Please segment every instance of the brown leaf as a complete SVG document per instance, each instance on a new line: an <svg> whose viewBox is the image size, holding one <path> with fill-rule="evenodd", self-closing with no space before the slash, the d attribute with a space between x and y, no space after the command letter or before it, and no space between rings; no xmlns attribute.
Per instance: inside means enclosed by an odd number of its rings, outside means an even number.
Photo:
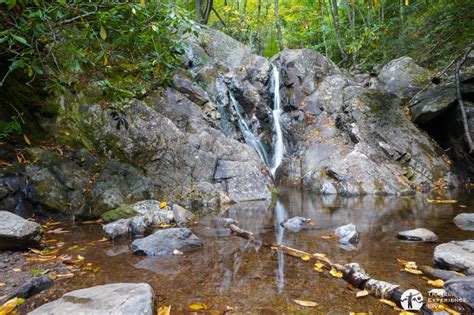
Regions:
<svg viewBox="0 0 474 315"><path fill-rule="evenodd" d="M296 302L295 303L301 306L310 307L314 307L320 304L317 303L312 301L304 300L300 300L296 299L292 301Z"/></svg>

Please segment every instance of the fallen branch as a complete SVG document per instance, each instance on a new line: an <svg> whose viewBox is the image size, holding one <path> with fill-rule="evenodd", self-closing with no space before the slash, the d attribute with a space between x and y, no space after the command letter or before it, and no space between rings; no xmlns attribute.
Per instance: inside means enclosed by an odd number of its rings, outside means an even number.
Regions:
<svg viewBox="0 0 474 315"><path fill-rule="evenodd" d="M228 223L230 224L226 224L226 228L227 226L232 232L234 234L241 237L256 243L258 243L252 232L242 229L236 225L232 223Z"/></svg>
<svg viewBox="0 0 474 315"><path fill-rule="evenodd" d="M467 59L468 55L472 51L473 47L471 46L466 51L462 59L457 62L456 67L455 76L456 80L457 92L458 103L461 111L465 135L465 139L467 143L469 150L469 154L472 154L474 151L474 145L471 137L465 109L461 91L460 70L463 65Z"/></svg>

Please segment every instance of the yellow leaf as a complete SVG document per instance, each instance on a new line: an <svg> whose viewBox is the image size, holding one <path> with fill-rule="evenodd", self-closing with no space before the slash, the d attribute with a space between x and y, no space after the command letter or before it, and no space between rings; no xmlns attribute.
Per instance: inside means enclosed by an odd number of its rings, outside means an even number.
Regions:
<svg viewBox="0 0 474 315"><path fill-rule="evenodd" d="M364 297L369 295L369 292L366 290L361 290L363 291L358 291L356 294L356 296L357 298Z"/></svg>
<svg viewBox="0 0 474 315"><path fill-rule="evenodd" d="M100 33L100 37L104 40L107 38L107 34L106 30L103 25L101 25L99 35Z"/></svg>
<svg viewBox="0 0 474 315"><path fill-rule="evenodd" d="M1 306L0 307L0 315L5 315L10 313L19 305L23 303L24 303L25 300L21 298L14 298L10 300L9 300Z"/></svg>
<svg viewBox="0 0 474 315"><path fill-rule="evenodd" d="M314 252L313 257L323 259L323 260L327 259L327 255L325 254L319 253L315 253Z"/></svg>
<svg viewBox="0 0 474 315"><path fill-rule="evenodd" d="M295 299L294 302L299 305L307 307L314 307L318 305L318 303L311 301L303 300L299 300Z"/></svg>
<svg viewBox="0 0 474 315"><path fill-rule="evenodd" d="M0 288L5 286L6 284L2 282L1 284L0 282Z"/></svg>
<svg viewBox="0 0 474 315"><path fill-rule="evenodd" d="M436 279L438 280L428 280L427 283L432 286L438 288L442 288L444 285L444 281L440 279Z"/></svg>
<svg viewBox="0 0 474 315"><path fill-rule="evenodd" d="M418 270L405 267L405 268L401 270L403 270L410 273L420 275L418 274L422 274L422 271Z"/></svg>
<svg viewBox="0 0 474 315"><path fill-rule="evenodd" d="M164 202L164 201L160 203L160 209L161 209L167 206L167 202Z"/></svg>
<svg viewBox="0 0 474 315"><path fill-rule="evenodd" d="M77 255L77 260L81 261L85 260L85 257L81 256L82 255Z"/></svg>
<svg viewBox="0 0 474 315"><path fill-rule="evenodd" d="M162 306L157 309L157 315L170 315L171 305L167 306Z"/></svg>
<svg viewBox="0 0 474 315"><path fill-rule="evenodd" d="M380 302L384 304L388 305L392 307L396 307L396 303L392 301L384 299L379 299Z"/></svg>
<svg viewBox="0 0 474 315"><path fill-rule="evenodd" d="M398 314L401 315L415 315L417 314L412 312L406 311L402 311Z"/></svg>
<svg viewBox="0 0 474 315"><path fill-rule="evenodd" d="M30 146L31 146L31 142L27 136L25 135L27 134L23 134L24 139L25 143L29 145Z"/></svg>
<svg viewBox="0 0 474 315"><path fill-rule="evenodd" d="M140 0L140 6L143 8L145 8L145 0Z"/></svg>
<svg viewBox="0 0 474 315"><path fill-rule="evenodd" d="M195 304L191 304L187 306L192 310L207 310L208 308L209 307L205 304L201 303L193 303Z"/></svg>
<svg viewBox="0 0 474 315"><path fill-rule="evenodd" d="M109 63L108 55L106 54L104 54L103 63L104 66L107 66Z"/></svg>
<svg viewBox="0 0 474 315"><path fill-rule="evenodd" d="M307 254L305 254L301 256L301 259L304 261L309 261L311 258L311 256Z"/></svg>
<svg viewBox="0 0 474 315"><path fill-rule="evenodd" d="M314 269L318 272L322 272L324 267L324 264L320 263L321 262L316 262L314 266Z"/></svg>
<svg viewBox="0 0 474 315"><path fill-rule="evenodd" d="M408 6L409 4L409 0L405 0L405 5Z"/></svg>
<svg viewBox="0 0 474 315"><path fill-rule="evenodd" d="M333 267L332 267L329 273L334 277L338 278L342 278L343 275L342 272L341 272L337 270Z"/></svg>

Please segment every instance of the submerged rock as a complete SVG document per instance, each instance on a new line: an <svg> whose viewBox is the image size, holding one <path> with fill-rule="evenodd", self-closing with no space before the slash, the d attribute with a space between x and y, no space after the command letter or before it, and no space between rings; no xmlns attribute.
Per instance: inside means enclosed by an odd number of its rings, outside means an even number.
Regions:
<svg viewBox="0 0 474 315"><path fill-rule="evenodd" d="M353 224L352 223L339 227L335 229L335 233L339 238L339 243L342 244L357 244L359 241L359 233L356 228L357 227Z"/></svg>
<svg viewBox="0 0 474 315"><path fill-rule="evenodd" d="M399 239L408 241L423 242L436 242L438 239L437 235L433 232L425 228L417 228L417 229L398 232L397 237Z"/></svg>
<svg viewBox="0 0 474 315"><path fill-rule="evenodd" d="M314 224L311 219L309 219L301 217L296 216L288 219L280 223L284 228L292 232L299 232L306 229L310 228L310 226Z"/></svg>
<svg viewBox="0 0 474 315"><path fill-rule="evenodd" d="M456 216L453 220L457 227L464 230L474 231L474 213L461 213Z"/></svg>
<svg viewBox="0 0 474 315"><path fill-rule="evenodd" d="M9 298L13 298L16 297L26 299L31 297L53 286L55 282L46 275L38 277L34 277L27 281L19 288L11 294Z"/></svg>
<svg viewBox="0 0 474 315"><path fill-rule="evenodd" d="M465 304L469 305L469 306L473 312L474 310L474 276L468 276L464 277L460 277L451 279L444 283L444 287L452 296L458 299L463 300Z"/></svg>
<svg viewBox="0 0 474 315"><path fill-rule="evenodd" d="M178 250L182 252L186 252L201 249L203 244L197 236L192 233L192 231L186 228L172 228L168 229L160 230L149 236L144 238L135 240L131 245L131 248L134 254L138 255L155 256L168 256L173 255L173 250Z"/></svg>
<svg viewBox="0 0 474 315"><path fill-rule="evenodd" d="M174 219L178 226L186 226L196 221L196 217L193 213L181 206L176 204L175 203L172 207Z"/></svg>
<svg viewBox="0 0 474 315"><path fill-rule="evenodd" d="M102 285L70 292L65 294L59 299L41 306L28 314L34 315L53 315L76 314L82 314L101 315L106 314L129 315L135 314L138 315L150 315L155 314L154 305L154 293L150 285L143 283L116 283L114 284Z"/></svg>
<svg viewBox="0 0 474 315"><path fill-rule="evenodd" d="M435 248L434 257L434 262L435 266L445 269L449 269L462 272L463 273L471 275L474 274L474 240L467 240L463 241L453 241L439 245Z"/></svg>
<svg viewBox="0 0 474 315"><path fill-rule="evenodd" d="M424 274L433 279L441 279L445 281L450 280L448 279L456 278L462 276L462 275L456 272L452 271L435 268L434 268L427 266L419 266L419 268Z"/></svg>
<svg viewBox="0 0 474 315"><path fill-rule="evenodd" d="M42 231L41 226L37 223L26 220L12 213L5 211L0 211L0 250L11 250L26 249L29 247L36 247L41 246L42 236Z"/></svg>

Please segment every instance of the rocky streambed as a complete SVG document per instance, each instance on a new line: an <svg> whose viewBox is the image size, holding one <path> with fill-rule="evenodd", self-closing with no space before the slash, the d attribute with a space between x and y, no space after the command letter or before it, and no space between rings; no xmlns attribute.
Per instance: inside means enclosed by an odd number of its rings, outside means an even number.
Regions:
<svg viewBox="0 0 474 315"><path fill-rule="evenodd" d="M300 259L279 254L265 245L280 242L285 245L312 253L322 253L342 264L358 262L372 277L419 290L426 298L433 287L422 276L439 279L439 274L416 275L403 271L396 259L416 262L420 266L435 266L464 272L463 281L469 281L472 252L461 253L447 249L451 257L457 255L457 260L449 264L443 259L433 260L444 247L474 238L473 232L458 228L452 218L474 207L471 191L456 192L444 197L458 202L454 204L429 203L425 200L436 199L437 195L423 195L400 197L380 197L370 196L349 198L333 196L316 196L299 191L283 189L276 205L268 202L253 202L231 206L219 213L207 208L193 209L195 223L188 226L198 241L180 233L171 235L165 245L183 241L194 244L191 248L174 246L180 251L171 251L158 257L132 254L137 241L128 239L104 240L104 225L91 222L45 226L45 241L51 251L17 253L14 261L11 254L3 253L0 274L6 285L0 288L2 295L9 295L20 287L36 273L36 278L48 276L54 280L54 285L34 294L19 309L24 313L39 308L34 314L44 314L53 309L60 313L64 306L74 310L100 310L114 301L129 301L116 312L144 314L154 311L157 307L171 305L173 312L181 313L192 312L195 305L206 306L210 312L260 313L349 312L398 313L371 296L357 298L355 292L342 280L314 270L312 265ZM397 238L397 232L425 227L437 235L438 240L434 242L408 242ZM256 245L243 238L231 234L219 218L231 219L244 229L253 232L262 245ZM358 231L358 240L347 246L333 237L336 228L352 222ZM296 216L309 219L313 222L295 233L281 226L282 219ZM472 283L453 285L446 281L446 288L464 297L468 296ZM294 299L314 301L319 306L306 308L295 303ZM115 283L115 287L100 288L63 295L74 290ZM158 232L172 231L178 228L164 225L158 228ZM49 257L62 257L62 262L40 261ZM37 307L62 297L63 302L42 307ZM132 288L129 283L147 283Z"/></svg>

